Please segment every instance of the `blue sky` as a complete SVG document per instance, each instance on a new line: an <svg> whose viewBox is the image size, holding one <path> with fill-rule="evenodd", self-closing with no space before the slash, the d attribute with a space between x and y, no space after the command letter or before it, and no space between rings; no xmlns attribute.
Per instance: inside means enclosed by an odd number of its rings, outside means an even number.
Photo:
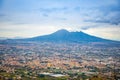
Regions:
<svg viewBox="0 0 120 80"><path fill-rule="evenodd" d="M108 39L119 40L120 40L120 0L0 0L0 37L11 37L9 38L18 37L30 37L42 35L51 33L57 30L62 29L66 29L70 31L83 31L89 34L104 38Z"/></svg>

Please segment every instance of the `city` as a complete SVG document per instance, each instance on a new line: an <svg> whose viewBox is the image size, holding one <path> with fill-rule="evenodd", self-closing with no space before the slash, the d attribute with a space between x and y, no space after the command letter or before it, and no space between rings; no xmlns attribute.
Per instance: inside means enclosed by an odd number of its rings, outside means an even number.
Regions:
<svg viewBox="0 0 120 80"><path fill-rule="evenodd" d="M103 48L92 46L85 45L73 43L65 44L60 43L58 44L53 43L49 43L45 42L47 43L36 43L16 44L11 44L13 45L7 44L1 44L0 47L1 52L0 53L0 79L3 80L20 80L18 79L27 80L31 79L36 80L47 80L48 78L46 76L50 77L56 80L60 79L61 80L90 80L95 77L97 77L102 78L99 80L113 80L114 76L116 78L118 77L119 79L120 75L120 62L119 64L120 58L119 59L120 53L120 49L119 47L115 47L109 48L110 47ZM56 74L60 76L52 76L48 74ZM51 80L53 79L51 79L49 78Z"/></svg>

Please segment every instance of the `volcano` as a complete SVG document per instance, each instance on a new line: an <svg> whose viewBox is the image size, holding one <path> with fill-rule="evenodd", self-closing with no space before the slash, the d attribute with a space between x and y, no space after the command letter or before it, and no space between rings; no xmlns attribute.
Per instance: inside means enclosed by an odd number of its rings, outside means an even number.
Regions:
<svg viewBox="0 0 120 80"><path fill-rule="evenodd" d="M93 36L85 33L81 31L79 32L70 32L64 29L60 29L62 30L59 30L51 34L47 35L34 37L25 39L21 39L27 41L33 41L48 42L75 42L80 43L83 42L81 43L86 42L116 42L114 41L105 39Z"/></svg>

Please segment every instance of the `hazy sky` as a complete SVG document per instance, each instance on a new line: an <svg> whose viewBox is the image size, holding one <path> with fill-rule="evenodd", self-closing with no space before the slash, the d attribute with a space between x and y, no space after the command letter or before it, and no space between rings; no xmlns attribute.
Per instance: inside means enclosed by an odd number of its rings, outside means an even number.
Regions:
<svg viewBox="0 0 120 80"><path fill-rule="evenodd" d="M0 0L0 37L30 37L42 35L51 33L60 29L66 29L70 31L82 31L99 37L116 40L120 40L120 0Z"/></svg>

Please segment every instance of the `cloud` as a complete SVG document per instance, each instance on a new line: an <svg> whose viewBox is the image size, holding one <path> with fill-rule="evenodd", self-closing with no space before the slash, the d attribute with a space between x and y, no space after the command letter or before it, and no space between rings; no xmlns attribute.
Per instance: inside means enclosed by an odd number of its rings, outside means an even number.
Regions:
<svg viewBox="0 0 120 80"><path fill-rule="evenodd" d="M59 12L69 9L67 7L63 7L59 8L53 7L55 8L41 8L39 9L41 13L42 12L49 13L59 11Z"/></svg>
<svg viewBox="0 0 120 80"><path fill-rule="evenodd" d="M85 32L92 35L103 38L108 39L114 40L118 40L119 42L120 38L120 34L119 36L120 32L120 28L118 24L117 27L115 24L114 26L109 24L105 24L100 27L93 27L86 30L82 30ZM99 26L100 26L100 25L99 24Z"/></svg>
<svg viewBox="0 0 120 80"><path fill-rule="evenodd" d="M39 12L43 14L44 17L47 17L51 15L51 14L56 14L57 13L61 14L68 10L68 8L66 7L62 7L58 8L54 7L52 8L41 8L40 7ZM54 16L55 16L56 15L54 15Z"/></svg>
<svg viewBox="0 0 120 80"><path fill-rule="evenodd" d="M48 17L48 14L44 13L43 14L44 17Z"/></svg>
<svg viewBox="0 0 120 80"><path fill-rule="evenodd" d="M67 18L57 17L56 16L56 20L60 20L64 21L68 19Z"/></svg>
<svg viewBox="0 0 120 80"><path fill-rule="evenodd" d="M120 15L119 17L120 13L120 12L116 13L112 12L113 13L107 14L109 15L99 16L94 19L83 20L86 22L90 22L101 23L106 23L114 25L119 25L120 23Z"/></svg>
<svg viewBox="0 0 120 80"><path fill-rule="evenodd" d="M59 29L62 29L60 27L50 26L44 25L44 26L37 24L28 24L14 25L10 23L0 23L1 24L0 27L1 25L0 30L0 36L3 37L8 37L8 36L12 38L13 37L17 36L22 37L31 37L38 36L42 35L49 34Z"/></svg>
<svg viewBox="0 0 120 80"><path fill-rule="evenodd" d="M91 22L102 23L106 23L115 25L119 25L120 23L120 18L119 14L120 16L120 11L111 11L107 12L107 15L106 13L102 11L98 11L97 13L92 13L94 14L96 14L91 17L93 18L89 18L83 21L87 22Z"/></svg>
<svg viewBox="0 0 120 80"><path fill-rule="evenodd" d="M113 4L101 6L92 8L89 10L88 11L90 12L84 14L87 14L88 18L83 21L87 22L91 22L102 23L106 23L114 25L119 25L120 23L120 15L119 17L120 13L120 4L119 6L120 1L119 0L115 0Z"/></svg>
<svg viewBox="0 0 120 80"><path fill-rule="evenodd" d="M119 25L120 23L120 15L119 17L120 13L120 12L115 13L113 12L112 12L107 15L101 16L97 16L99 17L93 20L84 20L87 22L91 22L102 23L106 23L115 25ZM99 18L99 19L98 20L98 18Z"/></svg>
<svg viewBox="0 0 120 80"><path fill-rule="evenodd" d="M82 30L87 30L91 28L98 27L98 26L94 26L96 25L92 26L83 26L79 28ZM99 27L100 27L101 26L99 26Z"/></svg>

